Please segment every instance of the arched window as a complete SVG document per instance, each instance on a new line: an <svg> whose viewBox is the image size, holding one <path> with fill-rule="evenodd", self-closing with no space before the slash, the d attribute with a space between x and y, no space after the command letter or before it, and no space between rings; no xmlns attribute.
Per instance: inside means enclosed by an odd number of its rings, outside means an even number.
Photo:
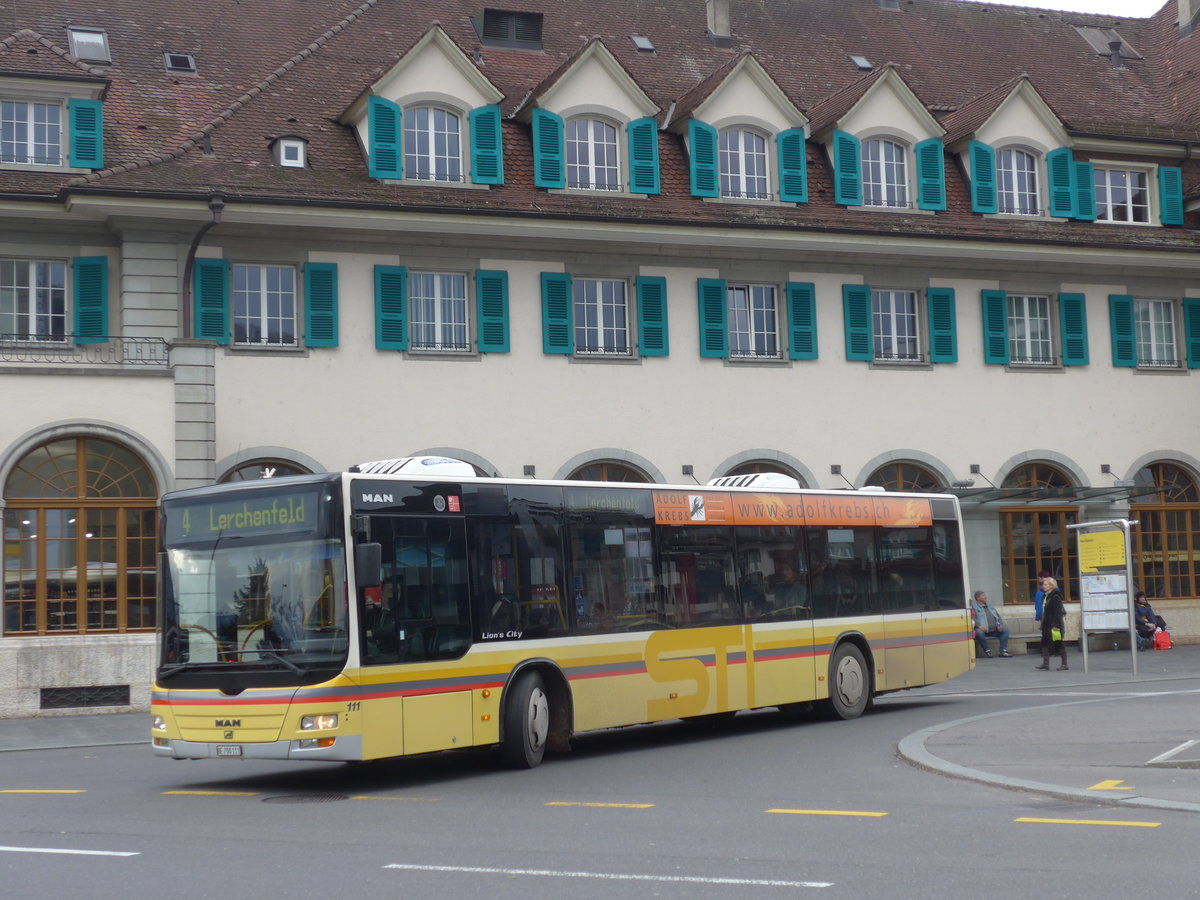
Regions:
<svg viewBox="0 0 1200 900"><path fill-rule="evenodd" d="M461 129L459 116L440 107L419 106L406 109L404 113L404 174L407 179L425 181L462 182Z"/></svg>
<svg viewBox="0 0 1200 900"><path fill-rule="evenodd" d="M227 473L219 479L220 483L255 480L296 475L310 474L307 469L285 462L269 459L251 461L241 465Z"/></svg>
<svg viewBox="0 0 1200 900"><path fill-rule="evenodd" d="M567 157L567 187L577 189L617 191L621 189L618 154L617 129L612 125L601 120L581 117L567 121L565 134Z"/></svg>
<svg viewBox="0 0 1200 900"><path fill-rule="evenodd" d="M863 204L867 206L904 208L909 206L909 195L907 169L907 147L892 140L879 138L862 141L862 172Z"/></svg>
<svg viewBox="0 0 1200 900"><path fill-rule="evenodd" d="M1035 580L1039 572L1046 571L1057 580L1067 602L1078 597L1078 564L1075 533L1066 527L1078 521L1078 510L1073 506L1033 505L1033 501L1043 500L1065 492L1073 486L1070 477L1056 467L1043 463L1031 463L1013 470L1001 485L1011 490L1010 500L1025 504L1001 509L1003 584L1005 603L1030 603L1035 589Z"/></svg>
<svg viewBox="0 0 1200 900"><path fill-rule="evenodd" d="M789 467L777 461L761 460L741 463L724 474L728 476L735 476L768 473L780 473L795 479L802 487L806 486L805 481L801 476Z"/></svg>
<svg viewBox="0 0 1200 900"><path fill-rule="evenodd" d="M1200 489L1192 475L1176 464L1156 462L1140 470L1134 478L1135 485L1140 489L1132 499L1139 525L1133 532L1136 545L1134 563L1136 585L1152 599L1195 598L1200 595Z"/></svg>
<svg viewBox="0 0 1200 900"><path fill-rule="evenodd" d="M1040 200L1037 173L1037 157L1027 151L1016 148L1005 148L996 153L996 171L998 212L1007 214L1036 215L1040 213Z"/></svg>
<svg viewBox="0 0 1200 900"><path fill-rule="evenodd" d="M155 481L147 465L128 448L99 437L58 438L34 449L16 465L5 486L3 555L5 584L3 630L5 635L116 632L152 629L155 623L157 518Z"/></svg>
<svg viewBox="0 0 1200 900"><path fill-rule="evenodd" d="M599 462L582 466L568 476L568 480L620 482L647 483L650 479L636 469L620 463L612 462Z"/></svg>
<svg viewBox="0 0 1200 900"><path fill-rule="evenodd" d="M866 479L866 484L880 486L890 491L909 492L923 492L934 493L943 490L944 486L934 473L922 466L913 463L901 462L880 466Z"/></svg>
<svg viewBox="0 0 1200 900"><path fill-rule="evenodd" d="M754 132L734 128L721 131L719 137L720 188L722 197L763 200L770 199L766 144L765 138Z"/></svg>

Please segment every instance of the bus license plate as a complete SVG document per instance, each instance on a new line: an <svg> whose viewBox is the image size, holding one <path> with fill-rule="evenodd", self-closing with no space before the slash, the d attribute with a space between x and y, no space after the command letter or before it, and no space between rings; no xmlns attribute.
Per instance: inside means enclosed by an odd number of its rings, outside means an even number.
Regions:
<svg viewBox="0 0 1200 900"><path fill-rule="evenodd" d="M241 745L217 745L216 752L218 757L242 757L242 749Z"/></svg>

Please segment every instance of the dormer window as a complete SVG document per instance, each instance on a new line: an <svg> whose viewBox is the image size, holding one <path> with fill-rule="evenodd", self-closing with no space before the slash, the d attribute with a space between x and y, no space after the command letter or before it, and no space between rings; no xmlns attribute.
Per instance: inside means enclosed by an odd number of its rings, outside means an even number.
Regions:
<svg viewBox="0 0 1200 900"><path fill-rule="evenodd" d="M754 132L735 128L722 130L719 135L719 166L721 197L761 200L770 199L766 138Z"/></svg>
<svg viewBox="0 0 1200 900"><path fill-rule="evenodd" d="M906 147L894 141L880 138L862 141L862 175L863 205L877 207L907 208L909 204L909 192Z"/></svg>
<svg viewBox="0 0 1200 900"><path fill-rule="evenodd" d="M446 109L430 106L420 106L404 109L404 155L405 177L411 180L460 183L464 181L461 148L461 128L459 116Z"/></svg>
<svg viewBox="0 0 1200 900"><path fill-rule="evenodd" d="M1132 223L1150 223L1150 198L1148 173L1144 170L1129 168L1104 166L1097 164L1094 168L1094 178L1096 221Z"/></svg>
<svg viewBox="0 0 1200 900"><path fill-rule="evenodd" d="M2 100L0 104L0 128L2 132L0 139L0 162L33 165L61 166L63 162L62 155L62 106L58 103L25 102L13 100Z"/></svg>
<svg viewBox="0 0 1200 900"><path fill-rule="evenodd" d="M106 32L102 29L72 27L68 29L70 48L72 55L85 62L110 63L111 59Z"/></svg>
<svg viewBox="0 0 1200 900"><path fill-rule="evenodd" d="M1034 154L1018 148L1008 148L997 151L996 159L998 213L1017 215L1039 215L1041 211L1038 178L1038 159Z"/></svg>
<svg viewBox="0 0 1200 900"><path fill-rule="evenodd" d="M617 129L612 125L599 119L580 117L568 121L565 126L567 161L567 187L574 189L613 191L621 191L620 170L618 154Z"/></svg>

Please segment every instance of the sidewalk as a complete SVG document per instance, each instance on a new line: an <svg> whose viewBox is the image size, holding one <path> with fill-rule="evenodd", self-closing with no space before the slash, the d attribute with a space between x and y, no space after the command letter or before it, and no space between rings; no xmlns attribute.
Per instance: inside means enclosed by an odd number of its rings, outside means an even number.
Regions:
<svg viewBox="0 0 1200 900"><path fill-rule="evenodd" d="M108 714L33 717L29 718L0 718L0 753L7 751L47 749L149 743L151 717L149 713L116 713Z"/></svg>
<svg viewBox="0 0 1200 900"><path fill-rule="evenodd" d="M1133 676L1130 651L1090 652L1087 674L1083 670L1083 657L1076 647L1068 650L1069 671L1057 671L1058 659L1052 659L1050 671L1035 670L1041 656L981 659L973 672L945 683L904 693L901 697L964 695L999 692L1028 698L1029 702L1009 711L966 717L909 735L899 743L900 755L915 765L938 773L1012 789L1025 790L1083 803L1200 812L1200 720L1194 715L1200 691L1200 645L1187 645L1168 651L1144 651L1137 654L1138 675Z"/></svg>

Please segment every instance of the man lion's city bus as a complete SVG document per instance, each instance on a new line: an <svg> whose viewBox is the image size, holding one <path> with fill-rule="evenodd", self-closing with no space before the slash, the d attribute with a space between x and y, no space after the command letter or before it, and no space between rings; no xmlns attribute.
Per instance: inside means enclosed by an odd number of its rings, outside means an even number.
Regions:
<svg viewBox="0 0 1200 900"><path fill-rule="evenodd" d="M416 457L359 465L344 473L289 477L179 491L163 497L163 566L159 656L152 702L154 752L169 758L367 760L497 744L504 760L517 767L538 766L546 749L563 750L575 732L772 707L799 713L816 705L835 717L854 719L879 694L948 680L973 666L960 513L954 496L804 489L778 473L724 477L702 486L518 480L477 477L468 463L436 457Z"/></svg>

